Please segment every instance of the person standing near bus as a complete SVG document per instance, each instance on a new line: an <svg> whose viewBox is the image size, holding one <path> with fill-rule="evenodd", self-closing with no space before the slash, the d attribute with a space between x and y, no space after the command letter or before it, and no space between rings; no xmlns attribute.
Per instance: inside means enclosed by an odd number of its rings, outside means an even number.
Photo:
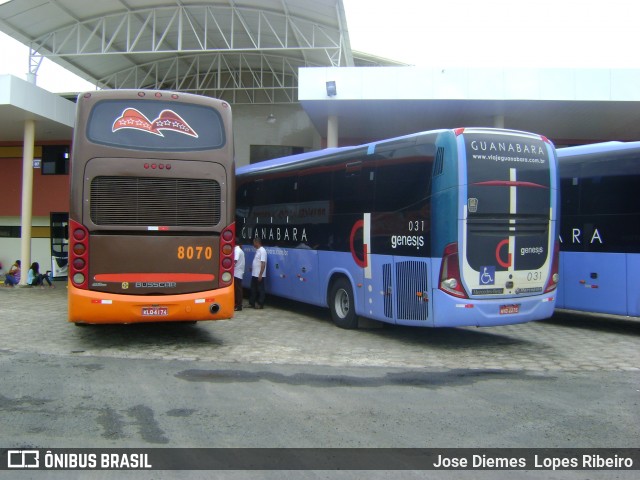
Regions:
<svg viewBox="0 0 640 480"><path fill-rule="evenodd" d="M241 311L242 307L243 291L242 282L245 266L245 257L242 248L236 244L234 250L234 294L235 304L234 311Z"/></svg>
<svg viewBox="0 0 640 480"><path fill-rule="evenodd" d="M266 272L267 258L267 253L260 238L256 237L253 241L253 245L256 250L252 265L252 271L251 288L249 302L250 307L260 309L264 308L265 296L266 296L265 289L264 276Z"/></svg>

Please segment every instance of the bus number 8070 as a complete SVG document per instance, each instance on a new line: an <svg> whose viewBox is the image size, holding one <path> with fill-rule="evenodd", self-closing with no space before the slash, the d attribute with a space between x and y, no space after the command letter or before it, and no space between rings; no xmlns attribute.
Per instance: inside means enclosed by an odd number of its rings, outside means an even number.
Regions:
<svg viewBox="0 0 640 480"><path fill-rule="evenodd" d="M199 246L185 246L180 245L177 250L177 258L180 260L192 260L194 259L199 260L203 258L207 260L211 260L213 255L212 247L208 246L207 247Z"/></svg>

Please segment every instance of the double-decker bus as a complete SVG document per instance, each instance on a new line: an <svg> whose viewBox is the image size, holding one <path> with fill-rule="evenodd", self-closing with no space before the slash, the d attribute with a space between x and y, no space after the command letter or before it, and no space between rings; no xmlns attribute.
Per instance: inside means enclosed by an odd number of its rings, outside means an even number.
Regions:
<svg viewBox="0 0 640 480"><path fill-rule="evenodd" d="M559 285L557 307L564 309L636 317L640 317L640 142L609 142L575 147L557 149L561 182L561 280Z"/></svg>
<svg viewBox="0 0 640 480"><path fill-rule="evenodd" d="M500 129L463 128L424 132L358 146L301 154L238 168L236 228L247 257L246 265L251 266L251 239L260 237L268 252L266 279L267 293L329 308L334 322L342 328L356 328L360 316L389 323L432 327L501 325L547 318L553 314L558 265L557 224L557 163L553 144L541 135Z"/></svg>
<svg viewBox="0 0 640 480"><path fill-rule="evenodd" d="M217 99L175 92L135 90L106 90L80 94L77 103L77 115L71 162L69 231L70 236L68 299L69 321L79 324L217 320L233 317L233 270L235 169L230 105Z"/></svg>

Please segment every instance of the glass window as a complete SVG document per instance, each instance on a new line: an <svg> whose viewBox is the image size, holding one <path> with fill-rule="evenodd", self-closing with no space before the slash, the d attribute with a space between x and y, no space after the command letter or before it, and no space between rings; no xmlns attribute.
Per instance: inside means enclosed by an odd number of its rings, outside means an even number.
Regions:
<svg viewBox="0 0 640 480"><path fill-rule="evenodd" d="M638 185L640 185L640 175L625 175L627 176L599 177L586 178L581 180L582 185L581 190L582 213L589 214L623 214L640 213L640 196L638 193Z"/></svg>
<svg viewBox="0 0 640 480"><path fill-rule="evenodd" d="M135 150L170 151L183 151L217 149L225 146L225 135L221 117L215 109L201 105L151 100L129 100L104 100L97 103L91 112L86 129L86 134L89 140L95 143Z"/></svg>
<svg viewBox="0 0 640 480"><path fill-rule="evenodd" d="M413 152L407 152L406 156L388 161L381 161L376 173L375 202L374 212L394 212L419 210L427 200L430 194L431 174L433 163L433 157L426 157L417 155Z"/></svg>
<svg viewBox="0 0 640 480"><path fill-rule="evenodd" d="M301 173L297 180L297 186L298 202L330 201L332 191L332 174L329 172L315 172L311 170L306 172L301 172Z"/></svg>
<svg viewBox="0 0 640 480"><path fill-rule="evenodd" d="M336 170L333 175L333 183L334 193L333 197L335 204L334 210L336 214L360 214L363 212L370 212L373 206L374 188L374 169L369 161L364 161L359 158L355 157L347 161L346 165Z"/></svg>

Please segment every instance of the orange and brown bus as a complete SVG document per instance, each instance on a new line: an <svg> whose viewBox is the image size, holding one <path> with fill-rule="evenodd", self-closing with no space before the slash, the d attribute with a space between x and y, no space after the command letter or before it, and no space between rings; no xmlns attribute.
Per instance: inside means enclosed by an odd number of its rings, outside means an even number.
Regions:
<svg viewBox="0 0 640 480"><path fill-rule="evenodd" d="M106 90L79 94L71 164L69 282L69 321L80 324L218 320L233 317L233 269L235 172L230 104L217 99L184 93L143 90Z"/></svg>

